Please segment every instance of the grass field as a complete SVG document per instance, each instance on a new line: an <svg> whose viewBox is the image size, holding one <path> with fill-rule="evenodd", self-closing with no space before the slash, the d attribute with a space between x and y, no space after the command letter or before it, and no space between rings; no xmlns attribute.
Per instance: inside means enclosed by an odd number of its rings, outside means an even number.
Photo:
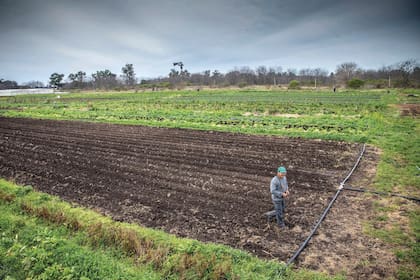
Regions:
<svg viewBox="0 0 420 280"><path fill-rule="evenodd" d="M365 118L372 112L382 112L395 97L394 95L386 96L378 92L351 92L336 94L321 92L221 91L198 92L190 91L179 91L175 92L121 93L96 93L63 95L59 98L48 96L13 97L5 99L8 105L5 109L16 109L16 111L7 111L6 116L17 116L62 119L79 119L83 120L145 125L202 129L211 129L249 133L257 133L296 136L303 134L310 137L338 139L350 139L356 141L367 140L367 129L381 129L374 118Z"/></svg>
<svg viewBox="0 0 420 280"><path fill-rule="evenodd" d="M226 131L244 133L338 140L354 142L366 142L380 148L382 152L375 181L371 186L363 186L384 191L393 191L419 197L420 193L419 159L420 143L419 119L415 116L401 116L398 104L419 103L419 97L410 97L407 93L419 94L419 91L351 91L336 93L317 91L287 91L219 90L201 92L185 91L134 93L84 93L57 95L19 96L0 98L0 115L12 117L24 117L69 120L75 119L88 121ZM12 275L10 271L4 274L19 279L27 277L45 279L44 273L57 273L65 271L71 275L83 276L92 279L101 279L104 275L83 273L96 263L105 263L103 273L107 273L106 268L113 267L122 274L111 278L130 279L131 275L151 275L143 279L150 279L165 276L175 278L182 277L194 279L198 275L209 278L222 274L233 280L236 276L260 279L271 279L276 275L281 266L275 263L261 261L241 252L218 246L206 245L194 242L194 254L199 254L205 264L188 262L183 249L176 249L192 242L152 232L147 237L159 244L158 240L171 239L165 245L167 250L174 251L172 262L156 266L157 260L153 258L133 267L133 259L122 249L104 250L106 245L90 242L88 222L81 231L70 230L68 226L53 223L41 215L35 215L21 210L27 195L19 196L20 188L2 181L2 218L1 222L2 236L0 266L13 267L21 274ZM365 222L365 233L379 238L391 245L399 261L398 278L403 279L412 279L420 277L420 246L420 213L418 205L406 205L402 200L385 197L374 203L377 219ZM290 272L286 277L297 278L326 277L305 271ZM92 262L85 267L73 264L80 255L91 255ZM53 260L39 268L34 267L31 258L51 258ZM63 215L72 215L69 206L64 206ZM56 202L47 198L49 207L55 207ZM30 196L48 197L30 191ZM191 266L193 270L185 271L179 267ZM39 244L31 240L30 236L37 236ZM202 273L198 267L211 267ZM68 252L65 258L56 252ZM52 238L54 245L48 244ZM29 254L23 258L19 254Z"/></svg>

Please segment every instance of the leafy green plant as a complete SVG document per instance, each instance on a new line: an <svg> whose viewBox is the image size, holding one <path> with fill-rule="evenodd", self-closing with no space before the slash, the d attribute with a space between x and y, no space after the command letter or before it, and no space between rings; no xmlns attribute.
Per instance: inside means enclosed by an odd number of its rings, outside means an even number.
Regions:
<svg viewBox="0 0 420 280"><path fill-rule="evenodd" d="M365 82L362 80L354 78L349 81L348 81L347 85L348 87L353 89L357 89L361 88L364 84Z"/></svg>
<svg viewBox="0 0 420 280"><path fill-rule="evenodd" d="M293 80L289 82L288 88L291 89L299 89L300 87L300 82L296 80Z"/></svg>

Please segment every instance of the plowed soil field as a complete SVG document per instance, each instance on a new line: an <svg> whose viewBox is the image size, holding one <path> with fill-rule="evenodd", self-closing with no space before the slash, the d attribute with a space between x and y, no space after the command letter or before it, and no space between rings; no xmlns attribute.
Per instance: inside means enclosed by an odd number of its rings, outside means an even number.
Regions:
<svg viewBox="0 0 420 280"><path fill-rule="evenodd" d="M246 250L261 257L286 261L305 238L334 194L339 183L348 173L358 157L361 145L334 141L306 140L216 132L130 126L79 122L0 118L0 177L13 180L21 184L31 185L40 190L100 211L118 220L138 223L147 227L160 229L178 236L225 244ZM287 230L278 230L274 221L268 223L263 213L273 208L269 191L269 185L278 165L285 165L291 193L287 201L286 216ZM338 216L353 212L353 218L366 209L359 203L353 208L353 196L344 196L334 207L347 210L337 212L330 223L326 222L320 229L325 238L331 242L341 242L344 255L353 238L358 238L358 232L344 240L335 240L330 231L341 232L337 226L343 224ZM339 250L323 243L315 243L314 251ZM317 269L316 262L308 259L308 266ZM354 176L365 178L370 176L360 172ZM334 263L331 268L320 265L326 270L334 271Z"/></svg>

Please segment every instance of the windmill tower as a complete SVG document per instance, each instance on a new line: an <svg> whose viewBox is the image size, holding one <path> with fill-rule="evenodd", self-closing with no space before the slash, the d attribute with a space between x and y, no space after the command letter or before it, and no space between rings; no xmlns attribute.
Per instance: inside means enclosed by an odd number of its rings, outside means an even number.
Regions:
<svg viewBox="0 0 420 280"><path fill-rule="evenodd" d="M183 62L175 62L174 61L173 66L179 66L180 68L180 72L182 75L183 69L183 65L184 67Z"/></svg>

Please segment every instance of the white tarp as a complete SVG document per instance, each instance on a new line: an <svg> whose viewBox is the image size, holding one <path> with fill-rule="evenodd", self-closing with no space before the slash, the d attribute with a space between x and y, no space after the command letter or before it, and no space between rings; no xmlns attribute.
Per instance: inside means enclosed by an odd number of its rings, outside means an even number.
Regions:
<svg viewBox="0 0 420 280"><path fill-rule="evenodd" d="M13 96L17 95L34 94L49 94L54 93L54 89L52 88L37 88L35 89L14 89L0 90L0 96Z"/></svg>

